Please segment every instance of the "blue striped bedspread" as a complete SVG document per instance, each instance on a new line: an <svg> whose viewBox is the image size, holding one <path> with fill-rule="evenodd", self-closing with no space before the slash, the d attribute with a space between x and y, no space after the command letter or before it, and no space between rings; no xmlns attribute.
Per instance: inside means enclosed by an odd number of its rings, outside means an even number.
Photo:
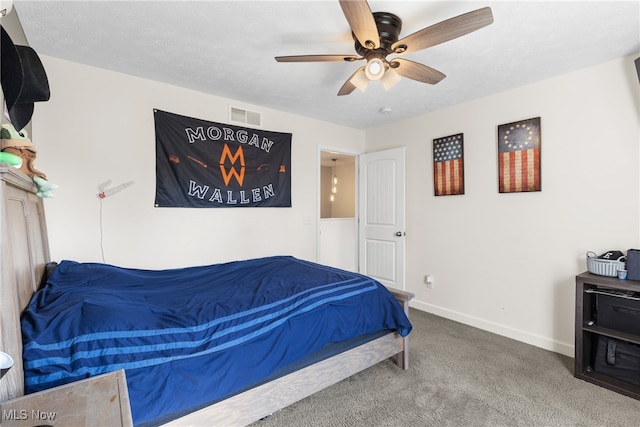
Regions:
<svg viewBox="0 0 640 427"><path fill-rule="evenodd" d="M21 319L26 392L30 393L115 370L125 369L134 424L149 424L227 397L259 381L278 369L300 360L330 344L381 330L395 331L406 337L412 327L400 305L383 285L366 276L286 256L275 256L213 265L163 270L141 270L96 263L60 262L44 287L34 295Z"/></svg>

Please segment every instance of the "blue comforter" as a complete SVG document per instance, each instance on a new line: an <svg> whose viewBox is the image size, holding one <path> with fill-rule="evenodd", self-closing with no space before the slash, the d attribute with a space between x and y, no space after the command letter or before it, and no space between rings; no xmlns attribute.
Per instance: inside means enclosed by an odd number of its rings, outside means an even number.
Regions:
<svg viewBox="0 0 640 427"><path fill-rule="evenodd" d="M126 373L134 424L152 423L229 396L256 383L273 372L333 343L381 330L395 330L404 337L411 331L411 325L398 303L385 287L369 277L285 256L272 257L205 266L165 270L145 270L121 268L104 264L62 261L42 289L35 294L22 317L24 352L25 386L28 393L123 368Z"/></svg>

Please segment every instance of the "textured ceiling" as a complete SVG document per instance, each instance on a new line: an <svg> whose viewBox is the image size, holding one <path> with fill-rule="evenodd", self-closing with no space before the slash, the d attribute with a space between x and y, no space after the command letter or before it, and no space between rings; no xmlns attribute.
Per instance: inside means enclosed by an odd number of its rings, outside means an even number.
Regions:
<svg viewBox="0 0 640 427"><path fill-rule="evenodd" d="M317 54L355 54L348 24L337 0L308 1L47 1L14 0L14 5L29 43L38 53L184 87L250 104L272 108L356 128L366 129L410 118L425 113L628 55L640 55L640 1L505 1L369 1L371 10L391 12L403 19L402 37L443 20L486 6L492 7L494 23L475 32L405 57L430 66L448 75L439 84L429 85L404 78L387 92L378 81L370 85L366 92L354 91L351 95L338 97L337 92L348 77L363 63L276 63L274 56ZM390 108L392 113L382 114L381 108Z"/></svg>

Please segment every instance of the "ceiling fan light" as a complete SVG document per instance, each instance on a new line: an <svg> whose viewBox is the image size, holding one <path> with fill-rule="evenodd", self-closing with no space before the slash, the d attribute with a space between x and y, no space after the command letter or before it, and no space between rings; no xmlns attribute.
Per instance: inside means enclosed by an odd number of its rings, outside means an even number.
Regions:
<svg viewBox="0 0 640 427"><path fill-rule="evenodd" d="M366 91L369 81L364 72L358 72L350 80L353 85L362 91Z"/></svg>
<svg viewBox="0 0 640 427"><path fill-rule="evenodd" d="M388 90L401 80L401 76L394 70L390 67L385 73L382 79L382 83L386 91L387 90Z"/></svg>
<svg viewBox="0 0 640 427"><path fill-rule="evenodd" d="M379 80L384 76L385 72L385 65L383 61L379 58L374 58L369 60L365 68L365 73L367 78L372 81Z"/></svg>

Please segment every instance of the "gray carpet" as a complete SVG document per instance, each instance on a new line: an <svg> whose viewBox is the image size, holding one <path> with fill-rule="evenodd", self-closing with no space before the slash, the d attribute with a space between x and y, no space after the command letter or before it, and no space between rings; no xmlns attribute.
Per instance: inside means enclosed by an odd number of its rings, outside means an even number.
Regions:
<svg viewBox="0 0 640 427"><path fill-rule="evenodd" d="M572 377L574 359L413 309L410 314L414 329L411 334L410 370L402 371L390 361L383 362L255 423L251 427L314 426L608 426L640 426L640 401L613 392Z"/></svg>

